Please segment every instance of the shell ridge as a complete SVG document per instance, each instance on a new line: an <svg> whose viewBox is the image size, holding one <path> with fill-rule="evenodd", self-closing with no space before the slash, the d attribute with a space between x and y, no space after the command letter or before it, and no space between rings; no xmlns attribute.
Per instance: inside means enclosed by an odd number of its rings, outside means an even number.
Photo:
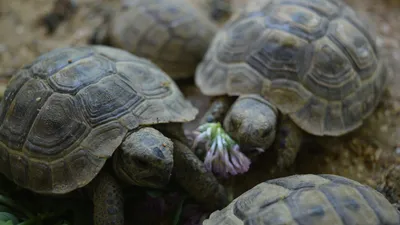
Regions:
<svg viewBox="0 0 400 225"><path fill-rule="evenodd" d="M67 67L69 66L69 65L81 60L82 59L89 58L95 54L92 50L88 55L86 55L82 56L75 59L69 63L65 64L65 65L58 68L50 74L42 70L37 71L33 71L33 69L36 67L33 67L42 61L36 62L36 64L29 65L29 70L33 78L37 78L48 81L47 80L55 74ZM39 75L44 75L47 77L42 77Z"/></svg>
<svg viewBox="0 0 400 225"><path fill-rule="evenodd" d="M386 222L388 222L382 214L382 211L379 206L376 205L376 202L377 203L375 199L373 201L372 197L375 197L368 194L368 191L371 190L375 191L373 188L369 189L369 187L357 186L359 187L355 187L355 188L357 191L363 198L367 203L368 201L368 206L375 214L380 223L384 224L384 225L388 224L389 225L396 225L394 224L389 224ZM399 218L398 222L400 223L400 212L397 210L396 210L399 214ZM379 194L380 196L380 193L376 193Z"/></svg>
<svg viewBox="0 0 400 225"><path fill-rule="evenodd" d="M323 193L326 198L335 211L338 212L340 220L341 220L342 224L352 224L350 223L345 223L347 222L343 216L345 213L343 209L344 208L342 208L336 204L335 203L335 196L330 192L329 188L332 188L339 185L335 183L328 183L330 184L325 184L318 187L318 190Z"/></svg>

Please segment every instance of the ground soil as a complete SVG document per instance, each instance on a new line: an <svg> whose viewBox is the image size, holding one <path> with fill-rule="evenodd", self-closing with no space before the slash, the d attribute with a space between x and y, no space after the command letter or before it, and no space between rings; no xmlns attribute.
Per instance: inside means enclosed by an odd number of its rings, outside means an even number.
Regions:
<svg viewBox="0 0 400 225"><path fill-rule="evenodd" d="M357 10L363 12L374 26L377 34L377 42L389 67L392 76L387 92L377 110L365 123L360 129L348 135L337 138L322 138L302 150L291 173L331 173L345 176L375 187L379 181L385 168L392 164L400 162L400 149L396 154L396 149L400 144L400 75L400 22L400 0L346 0ZM4 85L19 67L30 62L37 56L54 48L75 45L86 45L95 27L102 23L104 14L107 8L116 7L120 1L114 0L77 0L78 10L74 16L61 24L59 28L51 36L38 22L41 17L52 10L53 0L0 0L0 85L0 94L4 89ZM235 195L239 194L260 182L276 176L268 173L268 163L254 163L249 172L235 179L236 186ZM208 106L209 98L202 96L198 90L192 85L187 84L181 88L193 102L203 112ZM186 127L193 128L195 124L191 123Z"/></svg>

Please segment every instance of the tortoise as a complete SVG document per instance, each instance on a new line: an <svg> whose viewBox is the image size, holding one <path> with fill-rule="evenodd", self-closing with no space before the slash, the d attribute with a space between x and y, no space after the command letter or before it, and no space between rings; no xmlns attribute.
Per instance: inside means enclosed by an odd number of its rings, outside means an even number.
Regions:
<svg viewBox="0 0 400 225"><path fill-rule="evenodd" d="M260 0L249 2L245 8L233 16L215 36L203 60L196 69L195 80L196 85L204 95L213 96L215 100L204 117L202 123L220 122L227 133L244 149L256 149L260 152L272 147L277 153L276 168L286 168L293 164L304 137L332 137L345 135L359 128L363 122L376 108L387 86L388 71L375 42L374 32L370 31L371 25L361 20L362 16L341 0Z"/></svg>
<svg viewBox="0 0 400 225"><path fill-rule="evenodd" d="M381 194L370 187L344 177L336 175L322 174L320 175L308 174L302 175L294 175L286 177L273 179L259 184L244 193L231 202L228 206L221 210L216 211L211 214L209 218L204 221L202 225L217 225L221 224L240 225L262 225L266 224L281 225L285 224L308 225L320 224L341 225L354 225L358 224L369 225L396 225L400 224L400 212Z"/></svg>
<svg viewBox="0 0 400 225"><path fill-rule="evenodd" d="M126 50L138 56L149 59L163 70L174 79L181 79L193 77L197 65L203 57L217 29L216 24L209 19L205 14L189 2L184 0L128 0L122 5L122 9L109 15L105 23L99 26L95 31L90 42L92 44L103 44L112 46Z"/></svg>
<svg viewBox="0 0 400 225"><path fill-rule="evenodd" d="M123 198L121 191L121 183L143 187L164 188L169 182L172 176L192 197L202 203L205 208L221 208L228 202L224 189L191 151L182 135L182 123L193 119L198 112L185 97L172 79L153 63L123 50L105 46L93 45L94 46L58 48L40 56L30 64L22 67L10 80L1 103L0 116L0 172L17 185L39 194L61 196L76 190L91 190L94 207L94 224L124 225Z"/></svg>

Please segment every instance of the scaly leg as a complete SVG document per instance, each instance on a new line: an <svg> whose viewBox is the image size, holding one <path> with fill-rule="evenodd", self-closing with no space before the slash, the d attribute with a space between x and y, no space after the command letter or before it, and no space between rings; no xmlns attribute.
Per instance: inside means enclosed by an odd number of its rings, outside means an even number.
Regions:
<svg viewBox="0 0 400 225"><path fill-rule="evenodd" d="M94 225L124 225L124 201L121 188L115 179L109 173L102 171L98 175L93 181L93 193L94 215Z"/></svg>
<svg viewBox="0 0 400 225"><path fill-rule="evenodd" d="M280 121L278 127L278 131L276 135L276 139L274 143L274 150L277 151L277 165L278 169L284 169L290 166L294 163L301 146L303 135L303 131L287 116L281 115Z"/></svg>

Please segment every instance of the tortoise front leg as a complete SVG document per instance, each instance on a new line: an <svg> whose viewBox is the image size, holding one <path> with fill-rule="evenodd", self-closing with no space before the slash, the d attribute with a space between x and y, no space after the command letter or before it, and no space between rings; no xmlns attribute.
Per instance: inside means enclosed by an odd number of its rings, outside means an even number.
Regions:
<svg viewBox="0 0 400 225"><path fill-rule="evenodd" d="M304 136L304 132L286 115L281 115L281 118L279 119L279 123L275 141L273 145L273 149L277 152L277 169L281 170L289 167L294 163L301 146L302 140Z"/></svg>
<svg viewBox="0 0 400 225"><path fill-rule="evenodd" d="M184 144L176 139L172 139L174 146L174 164L173 175L176 180L193 198L204 206L207 210L216 210L225 207L228 203L228 196L223 186L219 184L216 178L212 173L207 171L204 165L190 149Z"/></svg>
<svg viewBox="0 0 400 225"><path fill-rule="evenodd" d="M101 171L98 175L92 182L93 193L94 215L94 225L124 225L124 201L121 188L114 177L107 172Z"/></svg>
<svg viewBox="0 0 400 225"><path fill-rule="evenodd" d="M206 112L200 120L200 124L222 122L225 116L232 104L234 100L233 98L225 95L223 96L219 96L214 98L210 106Z"/></svg>
<svg viewBox="0 0 400 225"><path fill-rule="evenodd" d="M225 189L218 181L212 172L207 171L203 163L188 146L181 123L170 123L168 124L160 124L155 126L155 128L171 139L174 147L173 154L174 167L172 173L174 178L180 186L188 192L190 196L198 202L201 203L204 208L212 211L225 207L228 203L228 197Z"/></svg>

